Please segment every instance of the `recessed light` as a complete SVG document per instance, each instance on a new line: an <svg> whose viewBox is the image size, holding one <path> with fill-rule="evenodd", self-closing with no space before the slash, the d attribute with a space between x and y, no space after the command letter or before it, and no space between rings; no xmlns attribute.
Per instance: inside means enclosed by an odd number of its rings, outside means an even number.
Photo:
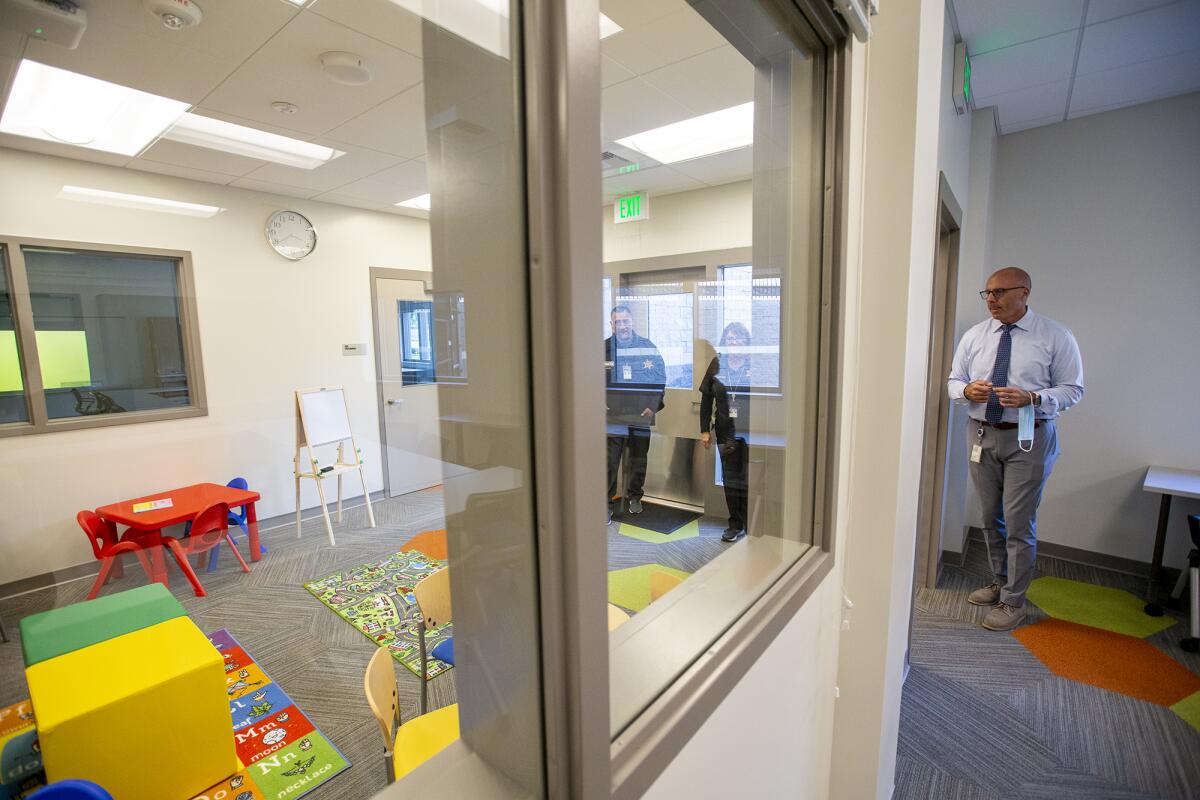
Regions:
<svg viewBox="0 0 1200 800"><path fill-rule="evenodd" d="M179 201L162 198L117 192L92 188L64 185L57 197L62 199L106 205L205 218L214 216L226 209L217 206Z"/></svg>
<svg viewBox="0 0 1200 800"><path fill-rule="evenodd" d="M623 28L610 18L601 12L599 16L600 39L602 40L621 32Z"/></svg>
<svg viewBox="0 0 1200 800"><path fill-rule="evenodd" d="M189 108L189 104L25 59L20 64L0 124L1 132L131 156L135 155L154 140Z"/></svg>
<svg viewBox="0 0 1200 800"><path fill-rule="evenodd" d="M753 144L754 103L750 102L677 122L617 140L622 145L652 158L664 165L748 147Z"/></svg>
<svg viewBox="0 0 1200 800"><path fill-rule="evenodd" d="M192 113L182 115L174 126L163 134L163 138L171 140L304 169L313 169L344 155L344 151Z"/></svg>
<svg viewBox="0 0 1200 800"><path fill-rule="evenodd" d="M395 203L396 206L416 209L425 211L429 211L431 207L431 195L427 193L401 202Z"/></svg>

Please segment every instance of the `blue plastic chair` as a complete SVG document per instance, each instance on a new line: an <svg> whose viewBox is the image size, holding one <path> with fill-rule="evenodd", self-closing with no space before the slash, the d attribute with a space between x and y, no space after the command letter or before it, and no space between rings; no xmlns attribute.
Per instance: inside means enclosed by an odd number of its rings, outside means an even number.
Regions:
<svg viewBox="0 0 1200 800"><path fill-rule="evenodd" d="M228 517L229 521L237 525L248 539L247 507L243 506L237 512L231 507ZM216 570L220 549L220 543L211 550L207 571L211 572ZM227 487L242 490L248 490L248 482L243 477L236 477L227 483ZM261 552L266 553L268 549L260 543Z"/></svg>
<svg viewBox="0 0 1200 800"><path fill-rule="evenodd" d="M90 781L78 779L69 779L50 784L34 792L30 797L39 800L114 800L111 794L98 785Z"/></svg>

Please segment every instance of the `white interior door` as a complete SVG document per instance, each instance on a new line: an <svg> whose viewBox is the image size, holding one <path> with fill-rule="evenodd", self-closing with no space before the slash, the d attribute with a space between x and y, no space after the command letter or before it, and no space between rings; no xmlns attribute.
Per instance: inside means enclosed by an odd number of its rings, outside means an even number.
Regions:
<svg viewBox="0 0 1200 800"><path fill-rule="evenodd" d="M383 418L384 449L387 467L388 496L395 496L442 484L443 474L437 388L435 381L434 332L432 298L423 280L375 277L376 315L376 351L379 355L379 388Z"/></svg>

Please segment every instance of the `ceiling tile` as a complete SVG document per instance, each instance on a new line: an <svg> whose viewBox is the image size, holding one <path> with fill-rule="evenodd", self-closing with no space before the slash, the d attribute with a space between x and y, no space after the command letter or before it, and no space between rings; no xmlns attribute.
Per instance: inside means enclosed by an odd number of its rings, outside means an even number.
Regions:
<svg viewBox="0 0 1200 800"><path fill-rule="evenodd" d="M1077 33L1069 32L1009 47L989 53L972 57L972 87L978 96L987 97L1037 85L1070 78L1076 50Z"/></svg>
<svg viewBox="0 0 1200 800"><path fill-rule="evenodd" d="M242 177L229 184L234 187L300 199L309 199L320 193L315 190L272 182L258 180Z"/></svg>
<svg viewBox="0 0 1200 800"><path fill-rule="evenodd" d="M328 191L396 165L401 161L399 157L362 148L347 149L346 145L340 146L332 141L318 138L313 143L345 150L345 154L319 167L310 170L273 163L267 163L245 176L256 180L311 189L317 192Z"/></svg>
<svg viewBox="0 0 1200 800"><path fill-rule="evenodd" d="M374 211L382 210L383 206L379 203L375 201L362 199L348 195L340 194L336 192L329 192L317 195L309 199L317 200L322 202Z"/></svg>
<svg viewBox="0 0 1200 800"><path fill-rule="evenodd" d="M205 106L254 120L278 124L278 114L270 108L271 101L282 100L296 104L300 109L286 120L289 127L314 134L323 133L359 115L419 82L421 78L421 61L410 54L314 14L301 14L242 65L205 99ZM363 56L371 66L373 78L367 85L351 86L337 83L324 73L318 60L321 53L332 50L344 50Z"/></svg>
<svg viewBox="0 0 1200 800"><path fill-rule="evenodd" d="M1000 127L1055 115L1061 120L1065 116L1070 80L1063 80L996 95L988 96L976 95L976 107L996 106Z"/></svg>
<svg viewBox="0 0 1200 800"><path fill-rule="evenodd" d="M373 204L372 207L388 206L427 193L426 164L423 159L415 159L379 172L369 177L346 184L319 196L319 199L327 199L333 196L354 198L361 203Z"/></svg>
<svg viewBox="0 0 1200 800"><path fill-rule="evenodd" d="M1057 123L1062 122L1062 115L1058 114L1042 118L1036 119L1001 127L1001 134L1009 134Z"/></svg>
<svg viewBox="0 0 1200 800"><path fill-rule="evenodd" d="M266 164L265 161L216 150L164 139L160 139L140 154L141 157L151 161L236 176L245 175Z"/></svg>
<svg viewBox="0 0 1200 800"><path fill-rule="evenodd" d="M743 180L747 180L753 178L753 148L748 147L732 151L670 165L673 170L712 186Z"/></svg>
<svg viewBox="0 0 1200 800"><path fill-rule="evenodd" d="M1091 0L1088 7L1087 18L1087 24L1090 25L1117 17L1140 12L1172 3L1178 2L1178 0Z"/></svg>
<svg viewBox="0 0 1200 800"><path fill-rule="evenodd" d="M635 73L627 69L611 58L602 54L601 57L601 84L603 88L622 82L631 78L636 77Z"/></svg>
<svg viewBox="0 0 1200 800"><path fill-rule="evenodd" d="M608 201L617 196L638 192L648 192L652 194L666 194L695 189L704 188L705 184L666 166L660 166L654 168L604 179L603 184L604 198Z"/></svg>
<svg viewBox="0 0 1200 800"><path fill-rule="evenodd" d="M1200 45L1200 0L1191 0L1089 26L1085 29L1077 70L1079 75L1128 65L1195 49Z"/></svg>
<svg viewBox="0 0 1200 800"><path fill-rule="evenodd" d="M15 29L9 28L0 28L0 57L20 58L24 47L24 35Z"/></svg>
<svg viewBox="0 0 1200 800"><path fill-rule="evenodd" d="M601 52L637 74L642 74L726 44L725 40L693 9L687 7L639 27L626 30L601 42Z"/></svg>
<svg viewBox="0 0 1200 800"><path fill-rule="evenodd" d="M426 150L424 93L423 83L411 88L328 132L330 138L407 158L421 156Z"/></svg>
<svg viewBox="0 0 1200 800"><path fill-rule="evenodd" d="M420 17L388 0L316 0L307 6L305 12L319 15L366 35L384 42L418 57L422 55L422 21Z"/></svg>
<svg viewBox="0 0 1200 800"><path fill-rule="evenodd" d="M695 116L688 108L647 83L642 78L636 78L602 90L602 134L605 141L611 141Z"/></svg>
<svg viewBox="0 0 1200 800"><path fill-rule="evenodd" d="M1084 0L975 0L953 0L960 32L973 57L990 51L1054 34L1079 29L1082 19Z"/></svg>
<svg viewBox="0 0 1200 800"><path fill-rule="evenodd" d="M1179 94L1200 90L1200 49L1177 54L1116 69L1077 76L1071 99L1070 117L1163 98Z"/></svg>
<svg viewBox="0 0 1200 800"><path fill-rule="evenodd" d="M682 0L620 0L600 0L599 6L600 11L626 30L645 25L668 15L688 8L687 3Z"/></svg>
<svg viewBox="0 0 1200 800"><path fill-rule="evenodd" d="M386 213L412 218L425 220L429 220L429 213L418 209L390 205L376 210Z"/></svg>
<svg viewBox="0 0 1200 800"><path fill-rule="evenodd" d="M181 166L156 162L141 158L136 158L126 165L132 169L187 179L220 184L228 184L237 179L238 175L229 175Z"/></svg>
<svg viewBox="0 0 1200 800"><path fill-rule="evenodd" d="M240 60L232 57L219 57L146 36L127 28L89 19L88 28L77 49L71 50L40 40L30 40L26 46L25 57L35 61L184 102L196 103L221 82Z"/></svg>
<svg viewBox="0 0 1200 800"><path fill-rule="evenodd" d="M695 114L702 114L749 102L754 99L754 66L732 47L727 45L650 72L642 77L645 81L689 108Z"/></svg>

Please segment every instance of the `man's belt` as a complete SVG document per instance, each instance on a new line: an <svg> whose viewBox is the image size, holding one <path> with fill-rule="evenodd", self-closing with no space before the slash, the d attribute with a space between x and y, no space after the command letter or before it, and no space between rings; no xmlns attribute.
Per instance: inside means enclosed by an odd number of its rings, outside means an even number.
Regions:
<svg viewBox="0 0 1200 800"><path fill-rule="evenodd" d="M1005 422L993 423L981 420L973 420L979 424L999 430L1008 430L1015 429L1019 427L1018 423L1010 422ZM1035 427L1039 427L1049 420L1042 418L1037 418L1035 421Z"/></svg>

